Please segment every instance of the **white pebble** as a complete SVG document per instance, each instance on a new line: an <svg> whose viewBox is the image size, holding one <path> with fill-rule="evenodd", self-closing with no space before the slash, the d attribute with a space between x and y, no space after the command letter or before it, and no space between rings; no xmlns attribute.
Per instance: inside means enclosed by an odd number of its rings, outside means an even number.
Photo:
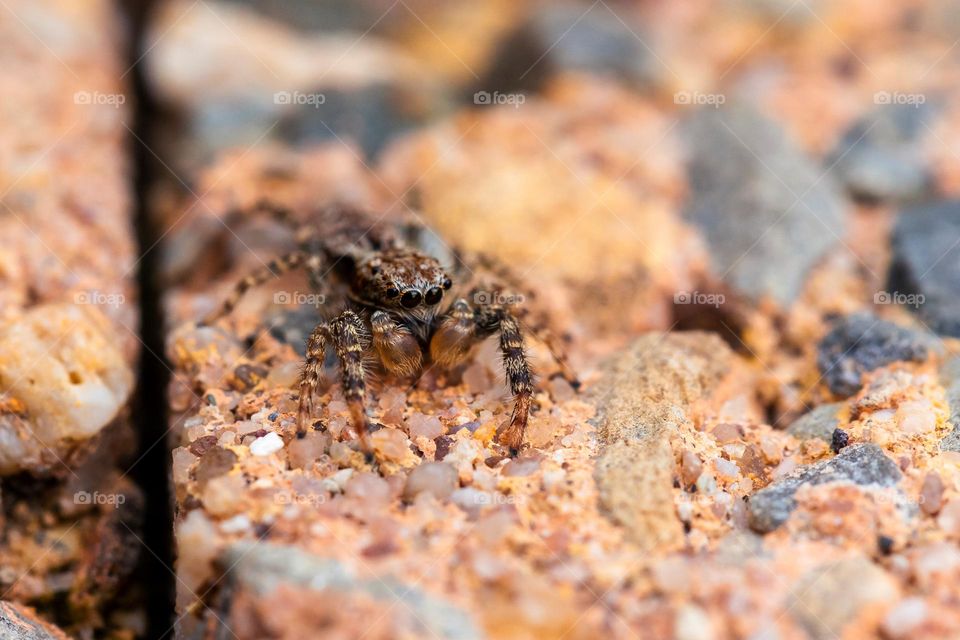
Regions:
<svg viewBox="0 0 960 640"><path fill-rule="evenodd" d="M239 533L244 532L250 529L252 525L250 518L244 514L240 514L220 522L219 527L223 533Z"/></svg>
<svg viewBox="0 0 960 640"><path fill-rule="evenodd" d="M249 447L252 455L259 456L265 456L270 455L282 449L284 446L283 440L274 431L264 436L256 439Z"/></svg>
<svg viewBox="0 0 960 640"><path fill-rule="evenodd" d="M924 599L917 597L909 597L902 601L888 613L883 623L883 631L892 638L907 638L913 636L916 628L924 622L928 615L928 609Z"/></svg>

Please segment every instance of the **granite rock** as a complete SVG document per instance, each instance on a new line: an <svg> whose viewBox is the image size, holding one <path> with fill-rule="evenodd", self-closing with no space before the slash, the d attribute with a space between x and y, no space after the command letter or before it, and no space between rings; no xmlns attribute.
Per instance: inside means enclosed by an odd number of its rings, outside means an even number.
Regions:
<svg viewBox="0 0 960 640"><path fill-rule="evenodd" d="M691 193L684 217L701 229L707 240L714 273L722 280L754 300L769 297L781 305L789 305L800 292L809 271L843 235L843 209L841 195L829 179L823 179L816 165L794 143L780 125L744 104L739 103L698 110L685 125L689 153L688 173Z"/></svg>
<svg viewBox="0 0 960 640"><path fill-rule="evenodd" d="M360 578L339 560L312 555L294 547L262 542L255 543L247 542L234 544L225 550L217 563L226 570L225 580L233 589L250 591L262 598L268 598L272 593L285 586L308 591L321 603L324 597L339 596L370 598L390 608L390 616L397 632L465 640L485 637L480 629L467 613L437 596L426 593L415 586L389 577ZM299 635L310 634L310 629L294 628L287 631Z"/></svg>
<svg viewBox="0 0 960 640"><path fill-rule="evenodd" d="M960 250L960 201L941 201L936 203L920 205L899 214L893 231L891 245L893 254L889 280L889 290L914 297L915 304L908 307L934 331L942 335L960 337Z"/></svg>
<svg viewBox="0 0 960 640"><path fill-rule="evenodd" d="M929 338L919 333L866 313L857 313L836 320L830 330L818 344L817 362L821 374L832 393L842 396L852 395L860 389L863 374L891 363L901 361L916 362L926 360L928 353Z"/></svg>
<svg viewBox="0 0 960 640"><path fill-rule="evenodd" d="M0 637L4 640L67 640L68 636L59 629L37 617L36 613L32 608L7 601L0 601Z"/></svg>
<svg viewBox="0 0 960 640"><path fill-rule="evenodd" d="M53 304L33 308L19 319L0 327L0 387L5 404L12 410L0 417L0 474L7 475L21 471L42 472L61 465L71 451L94 436L115 418L126 404L133 386L134 374L110 333L110 323L97 308L67 304Z"/></svg>
<svg viewBox="0 0 960 640"><path fill-rule="evenodd" d="M601 504L611 518L626 528L631 539L640 546L651 549L678 539L682 530L673 505L672 486L675 464L668 437L687 417L685 412L690 404L708 397L731 368L734 357L728 346L714 334L693 333L653 334L640 339L608 365L605 378L593 392L597 398L599 433L602 448L595 475Z"/></svg>
<svg viewBox="0 0 960 640"><path fill-rule="evenodd" d="M757 492L749 499L749 513L750 525L754 530L765 533L774 530L786 521L796 506L794 495L799 488L805 485L817 485L836 482L847 482L862 486L895 487L901 478L900 468L875 444L859 444L846 447L835 457L803 468Z"/></svg>
<svg viewBox="0 0 960 640"><path fill-rule="evenodd" d="M882 105L859 120L846 132L832 153L825 161L838 180L855 198L869 202L886 202L899 203L922 199L930 194L933 187L933 177L923 153L924 138L934 124L935 106L925 103L920 105L904 104L892 104Z"/></svg>
<svg viewBox="0 0 960 640"><path fill-rule="evenodd" d="M808 440L814 438L818 438L827 442L831 440L833 433L839 423L837 415L843 406L840 402L817 406L801 416L787 427L787 432L801 440Z"/></svg>

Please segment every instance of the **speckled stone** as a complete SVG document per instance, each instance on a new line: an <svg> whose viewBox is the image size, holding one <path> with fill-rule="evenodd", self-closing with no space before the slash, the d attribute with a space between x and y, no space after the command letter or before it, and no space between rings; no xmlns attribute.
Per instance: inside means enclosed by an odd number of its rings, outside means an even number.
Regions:
<svg viewBox="0 0 960 640"><path fill-rule="evenodd" d="M892 259L888 289L905 295L917 295L918 304L906 307L918 315L934 331L940 334L956 337L960 336L960 247L955 243L960 231L960 201L955 200L919 205L899 213L891 238Z"/></svg>
<svg viewBox="0 0 960 640"><path fill-rule="evenodd" d="M265 599L284 586L310 590L319 601L329 594L346 595L357 598L372 598L390 608L389 614L398 631L402 628L408 633L461 640L480 639L484 636L469 614L436 596L428 594L411 584L406 584L392 577L359 578L346 566L338 560L320 557L290 546L260 542L245 542L232 545L221 554L217 562L226 572L224 579L236 589L248 590ZM303 630L293 628L286 631L295 636ZM230 602L226 604L225 614L229 615ZM399 601L403 606L391 607Z"/></svg>
<svg viewBox="0 0 960 640"><path fill-rule="evenodd" d="M848 396L860 390L862 374L894 362L901 361L923 361L928 355L928 339L921 334L864 312L838 319L819 344L817 361L820 371L831 391L837 395Z"/></svg>
<svg viewBox="0 0 960 640"><path fill-rule="evenodd" d="M801 440L807 440L817 438L830 442L833 433L839 423L837 415L843 405L839 403L831 403L814 408L796 420L787 427L787 432Z"/></svg>
<svg viewBox="0 0 960 640"><path fill-rule="evenodd" d="M846 447L835 457L801 469L754 494L749 501L750 527L760 532L769 532L783 524L789 517L796 505L794 495L801 486L840 482L848 482L863 486L890 487L896 486L902 476L899 467L875 444L860 444Z"/></svg>
<svg viewBox="0 0 960 640"><path fill-rule="evenodd" d="M689 404L707 397L731 367L732 353L725 343L715 335L694 332L687 334L653 334L638 340L608 366L606 379L594 390L600 410L599 432L603 448L597 463L596 478L600 492L600 502L613 520L625 526L631 538L646 549L678 540L682 529L673 503L672 486L675 467L669 436L685 418L684 412Z"/></svg>
<svg viewBox="0 0 960 640"><path fill-rule="evenodd" d="M842 206L839 192L829 179L823 179L817 167L793 142L779 124L742 103L700 108L685 126L691 155L688 167L691 195L684 216L702 230L707 240L714 272L739 291L756 300L768 296L783 306L793 301L801 290L808 271L843 234Z"/></svg>

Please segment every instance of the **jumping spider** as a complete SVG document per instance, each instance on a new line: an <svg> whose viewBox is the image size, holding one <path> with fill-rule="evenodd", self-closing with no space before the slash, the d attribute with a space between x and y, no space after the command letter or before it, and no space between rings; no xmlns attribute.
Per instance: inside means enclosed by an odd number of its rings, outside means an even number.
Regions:
<svg viewBox="0 0 960 640"><path fill-rule="evenodd" d="M343 391L360 444L369 453L367 414L364 405L367 393L365 364L371 355L387 373L400 377L417 377L428 363L446 369L465 361L476 344L497 333L507 381L515 401L509 425L500 434L497 440L515 454L522 447L534 390L533 376L525 352L521 323L509 305L498 304L490 293L476 289L443 307L442 302L450 296L455 281L437 259L414 248L405 239L412 229L423 232L422 225L387 224L362 211L337 204L317 211L308 224L298 221L289 209L261 201L255 208L292 229L298 248L269 262L240 281L218 310L203 320L207 325L230 313L247 290L283 273L300 268L306 269L312 288L337 287L343 295L344 307L331 319L318 323L307 340L306 358L300 378L297 435L302 438L311 422L314 395L320 382L327 347L331 345L340 363ZM547 344L563 375L576 389L580 385L566 366L552 338L534 331Z"/></svg>

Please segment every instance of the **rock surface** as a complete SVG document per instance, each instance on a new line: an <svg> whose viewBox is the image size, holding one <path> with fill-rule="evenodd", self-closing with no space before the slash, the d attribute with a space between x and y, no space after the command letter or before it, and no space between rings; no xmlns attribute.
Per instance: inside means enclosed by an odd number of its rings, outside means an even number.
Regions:
<svg viewBox="0 0 960 640"><path fill-rule="evenodd" d="M821 374L832 392L840 396L850 396L860 389L863 374L894 362L903 361L919 362L927 359L929 339L918 332L907 329L869 314L860 313L838 319L818 345L817 361Z"/></svg>
<svg viewBox="0 0 960 640"><path fill-rule="evenodd" d="M799 418L787 427L787 432L802 441L817 438L827 442L831 440L833 434L839 423L837 415L843 405L838 402L816 407Z"/></svg>
<svg viewBox="0 0 960 640"><path fill-rule="evenodd" d="M344 595L361 594L385 606L393 629L400 635L421 636L433 636L458 640L473 640L484 636L469 614L442 600L424 593L413 584L407 584L388 577L358 578L346 567L335 560L310 555L296 548L260 542L233 545L224 552L218 563L228 571L224 579L231 590L249 590L259 598L268 599L284 587L307 591L317 607L323 608L325 600ZM295 635L302 632L302 628L291 626L286 632Z"/></svg>
<svg viewBox="0 0 960 640"><path fill-rule="evenodd" d="M752 496L749 502L750 526L759 532L769 532L785 523L796 506L794 496L801 487L837 482L847 482L861 486L894 487L901 477L899 467L874 444L861 444L846 447L835 457L803 469L761 490Z"/></svg>
<svg viewBox="0 0 960 640"><path fill-rule="evenodd" d="M899 213L890 244L893 253L889 287L893 291L919 296L911 309L934 331L942 335L960 337L960 264L960 244L956 243L960 235L960 201L947 201L918 206Z"/></svg>
<svg viewBox="0 0 960 640"><path fill-rule="evenodd" d="M646 550L678 539L682 528L674 507L672 489L674 461L668 438L688 416L692 404L702 401L714 392L732 363L732 352L716 335L701 333L685 334L655 334L640 339L609 365L605 379L597 389L599 417L599 435L602 445L596 473L600 502L611 518L626 528L632 540Z"/></svg>
<svg viewBox="0 0 960 640"><path fill-rule="evenodd" d="M73 450L82 445L115 419L126 404L133 387L133 373L113 339L109 337L110 323L95 307L83 307L69 304L34 307L17 320L0 327L0 388L6 405L17 409L10 415L0 416L0 475L8 475L22 471L43 472L60 466Z"/></svg>
<svg viewBox="0 0 960 640"><path fill-rule="evenodd" d="M940 378L944 389L949 412L949 421L952 428L943 438L940 442L940 447L942 451L960 452L960 358L950 357L942 365L940 371Z"/></svg>
<svg viewBox="0 0 960 640"><path fill-rule="evenodd" d="M12 602L2 601L0 605L0 638L7 640L67 640L68 636L58 629L39 618L34 610Z"/></svg>
<svg viewBox="0 0 960 640"><path fill-rule="evenodd" d="M906 104L886 104L867 114L845 133L838 146L825 161L842 185L855 197L870 202L884 202L901 203L922 199L932 194L933 175L924 152L924 139L935 125L935 106L925 103L920 105Z"/></svg>
<svg viewBox="0 0 960 640"><path fill-rule="evenodd" d="M845 627L854 621L870 605L889 604L898 597L898 589L894 581L879 567L865 557L857 555L834 563L826 563L800 578L794 586L791 609L794 616L798 618L811 637L817 640L827 640L843 636Z"/></svg>
<svg viewBox="0 0 960 640"><path fill-rule="evenodd" d="M843 235L843 206L840 195L828 179L823 179L815 165L790 139L778 124L744 104L732 104L717 108L701 108L686 124L686 141L690 148L688 170L691 192L684 216L701 229L707 240L715 276L757 301L766 296L783 305L789 305L799 294L808 272Z"/></svg>
<svg viewBox="0 0 960 640"><path fill-rule="evenodd" d="M0 612L0 637L130 637L143 631L143 586L128 584L141 550L143 504L139 488L122 474L132 467L137 434L129 405L140 348L136 250L131 199L133 184L130 159L133 98L127 92L126 34L120 6L107 0L35 2L12 0L4 3L0 29L0 93L0 305L0 523L0 590L5 601ZM37 616L62 628L64 633L42 626L24 604L36 609Z"/></svg>

